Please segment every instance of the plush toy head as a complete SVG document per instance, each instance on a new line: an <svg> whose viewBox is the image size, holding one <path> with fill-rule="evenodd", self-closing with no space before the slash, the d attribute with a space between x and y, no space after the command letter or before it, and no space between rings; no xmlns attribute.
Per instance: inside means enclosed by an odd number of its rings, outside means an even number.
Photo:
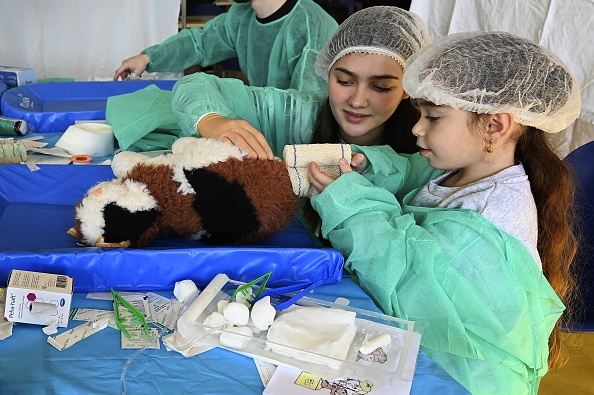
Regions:
<svg viewBox="0 0 594 395"><path fill-rule="evenodd" d="M157 236L173 233L183 237L198 239L211 243L242 243L251 242L270 236L286 227L297 211L299 199L293 190L286 164L279 159L269 160L248 159L240 149L228 142L212 139L185 137L174 142L171 154L154 157L132 152L122 152L113 157L112 168L117 179L94 186L75 207L75 226L68 231L85 245L108 247L143 247Z"/></svg>

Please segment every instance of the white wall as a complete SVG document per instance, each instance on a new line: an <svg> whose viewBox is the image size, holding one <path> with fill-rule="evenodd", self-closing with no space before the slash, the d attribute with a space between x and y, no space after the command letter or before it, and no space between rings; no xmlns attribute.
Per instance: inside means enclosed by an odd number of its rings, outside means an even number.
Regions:
<svg viewBox="0 0 594 395"><path fill-rule="evenodd" d="M51 78L73 78L77 81L102 80L111 79L122 60L137 54L146 47L156 44L177 33L180 7L180 0L0 0L0 65L10 66L31 67L35 69L38 79Z"/></svg>

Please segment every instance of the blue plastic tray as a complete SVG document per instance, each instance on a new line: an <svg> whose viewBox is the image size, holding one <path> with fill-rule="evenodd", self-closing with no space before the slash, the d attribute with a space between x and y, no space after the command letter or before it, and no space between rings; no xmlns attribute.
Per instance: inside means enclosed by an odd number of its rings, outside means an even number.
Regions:
<svg viewBox="0 0 594 395"><path fill-rule="evenodd" d="M104 120L107 100L110 97L134 92L153 84L164 90L171 90L176 80L140 80L138 81L118 81L74 82L52 82L22 86L7 90L2 96L0 103L2 116L26 120L31 131L41 133L63 132L78 120Z"/></svg>
<svg viewBox="0 0 594 395"><path fill-rule="evenodd" d="M194 240L172 237L154 240L148 247L141 249L108 249L78 246L76 240L65 232L74 224L74 205L92 185L115 178L110 167L101 165L39 165L40 170L32 171L25 165L2 165L0 171L0 286L5 285L11 269L17 269L69 275L73 277L76 292L108 291L111 287L118 290L172 290L176 281L191 279L199 285L205 286L217 273L226 273L231 279L248 282L272 270L268 286L275 287L297 284L330 283L339 281L342 275L343 257L339 252L324 246L297 217L286 229L260 242L244 246L209 246Z"/></svg>

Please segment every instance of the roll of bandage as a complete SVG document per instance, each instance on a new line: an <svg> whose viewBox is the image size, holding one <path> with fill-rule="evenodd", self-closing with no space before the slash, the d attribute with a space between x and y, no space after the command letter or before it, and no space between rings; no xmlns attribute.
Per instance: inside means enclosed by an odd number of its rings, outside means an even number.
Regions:
<svg viewBox="0 0 594 395"><path fill-rule="evenodd" d="M26 147L24 143L16 140L10 139L0 139L0 164L21 163L27 160L27 156Z"/></svg>
<svg viewBox="0 0 594 395"><path fill-rule="evenodd" d="M27 133L28 129L26 121L18 119L9 118L0 116L0 136L23 136Z"/></svg>
<svg viewBox="0 0 594 395"><path fill-rule="evenodd" d="M103 123L98 123L90 122L88 123L79 123L71 126L67 129L56 143L55 146L64 149L73 155L87 155L93 157L101 157L113 154L114 150L114 134L111 126Z"/></svg>

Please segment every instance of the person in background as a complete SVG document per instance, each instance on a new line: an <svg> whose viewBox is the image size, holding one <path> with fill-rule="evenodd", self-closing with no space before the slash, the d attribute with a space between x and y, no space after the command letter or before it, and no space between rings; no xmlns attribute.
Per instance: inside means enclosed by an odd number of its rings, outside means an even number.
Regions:
<svg viewBox="0 0 594 395"><path fill-rule="evenodd" d="M336 181L320 172L315 162L309 168L310 180L320 193L310 201L322 218L322 234L347 257L345 269L356 274L360 283L386 314L426 324L421 343L422 349L473 394L537 394L540 378L560 359L559 320L566 306L570 307L574 290L571 269L577 246L573 218L573 180L567 168L549 146L545 134L562 131L578 116L581 106L580 87L560 60L541 46L507 33L455 33L425 48L410 59L405 69L403 88L419 101L422 117L413 129L420 152L405 158L384 147L358 147L351 164L364 173L353 172L345 159L339 163L343 174ZM447 170L435 179L431 169Z"/></svg>
<svg viewBox="0 0 594 395"><path fill-rule="evenodd" d="M125 79L132 73L140 76L144 71L153 72L178 72L195 65L208 66L237 57L240 68L251 86L269 86L285 89L291 88L304 91L316 91L325 87L324 81L310 72L320 49L337 28L337 22L312 0L253 0L248 3L240 2L231 6L228 11L207 22L204 28L196 27L185 29L159 44L145 49L140 54L125 60L115 73L114 80Z"/></svg>
<svg viewBox="0 0 594 395"><path fill-rule="evenodd" d="M343 142L364 145L388 144L400 152L416 152L415 139L410 130L420 116L402 86L403 66L409 57L430 42L424 23L414 14L396 7L380 6L363 9L345 20L320 52L315 63L315 72L327 82L327 92L309 93L265 87L246 86L239 81L200 73L185 76L177 82L173 89L172 108L182 130L188 135L197 133L203 137L226 139L245 150L253 157L270 158L281 155L284 146L288 144L333 143Z"/></svg>

